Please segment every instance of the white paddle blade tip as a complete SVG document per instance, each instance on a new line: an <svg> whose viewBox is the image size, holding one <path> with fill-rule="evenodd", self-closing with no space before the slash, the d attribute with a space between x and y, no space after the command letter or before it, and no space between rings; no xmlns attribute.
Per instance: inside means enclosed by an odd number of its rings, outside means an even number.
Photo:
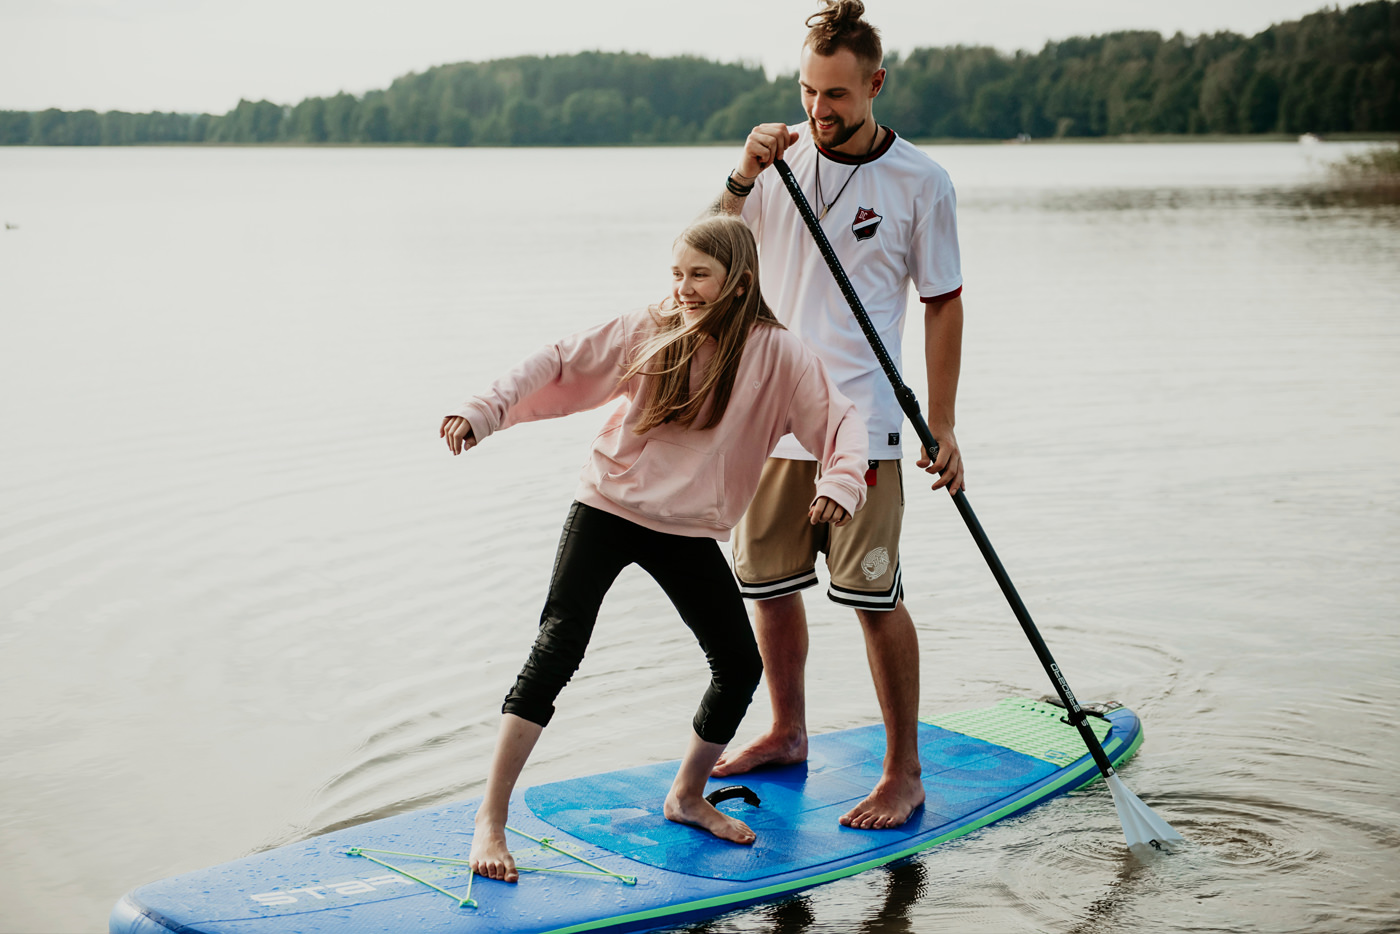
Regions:
<svg viewBox="0 0 1400 934"><path fill-rule="evenodd" d="M1185 838L1141 801L1115 774L1106 779L1114 800L1116 810L1130 850L1170 850L1173 845L1183 843Z"/></svg>

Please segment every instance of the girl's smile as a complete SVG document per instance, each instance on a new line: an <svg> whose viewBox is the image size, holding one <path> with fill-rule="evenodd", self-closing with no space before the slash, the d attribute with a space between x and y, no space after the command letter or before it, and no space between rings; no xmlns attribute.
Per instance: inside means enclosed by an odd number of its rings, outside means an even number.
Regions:
<svg viewBox="0 0 1400 934"><path fill-rule="evenodd" d="M678 306L690 313L714 302L720 295L727 279L727 271L720 261L679 240L674 247L672 272L673 282L673 298Z"/></svg>

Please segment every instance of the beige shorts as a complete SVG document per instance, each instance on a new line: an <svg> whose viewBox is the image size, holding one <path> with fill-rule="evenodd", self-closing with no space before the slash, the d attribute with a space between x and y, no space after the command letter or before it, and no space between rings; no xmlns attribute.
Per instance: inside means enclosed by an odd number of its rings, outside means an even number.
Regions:
<svg viewBox="0 0 1400 934"><path fill-rule="evenodd" d="M898 550L904 502L901 463L897 460L875 461L875 483L868 487L867 502L845 526L811 525L808 516L819 471L817 462L769 458L765 465L756 496L734 531L733 550L735 570L743 597L760 601L793 593L818 584L815 567L818 553L824 553L830 579L827 596L837 603L878 611L894 610L903 594Z"/></svg>

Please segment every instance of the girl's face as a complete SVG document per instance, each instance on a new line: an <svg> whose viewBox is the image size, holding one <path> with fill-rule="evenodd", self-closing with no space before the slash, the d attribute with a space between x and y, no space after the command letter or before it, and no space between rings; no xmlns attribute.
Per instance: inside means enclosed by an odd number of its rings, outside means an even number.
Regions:
<svg viewBox="0 0 1400 934"><path fill-rule="evenodd" d="M690 315L704 305L713 303L721 293L727 277L727 270L714 258L694 248L682 240L675 245L673 256L673 297L676 303Z"/></svg>

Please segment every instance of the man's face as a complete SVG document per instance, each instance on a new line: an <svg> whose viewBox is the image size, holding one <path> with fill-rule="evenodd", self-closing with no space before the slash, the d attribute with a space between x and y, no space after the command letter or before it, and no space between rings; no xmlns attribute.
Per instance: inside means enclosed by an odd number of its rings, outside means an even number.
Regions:
<svg viewBox="0 0 1400 934"><path fill-rule="evenodd" d="M814 139L825 148L837 149L845 144L872 119L872 101L879 91L885 76L885 69L879 69L872 75L867 75L865 68L851 51L842 48L830 56L819 55L809 47L803 47L799 76L803 104Z"/></svg>

